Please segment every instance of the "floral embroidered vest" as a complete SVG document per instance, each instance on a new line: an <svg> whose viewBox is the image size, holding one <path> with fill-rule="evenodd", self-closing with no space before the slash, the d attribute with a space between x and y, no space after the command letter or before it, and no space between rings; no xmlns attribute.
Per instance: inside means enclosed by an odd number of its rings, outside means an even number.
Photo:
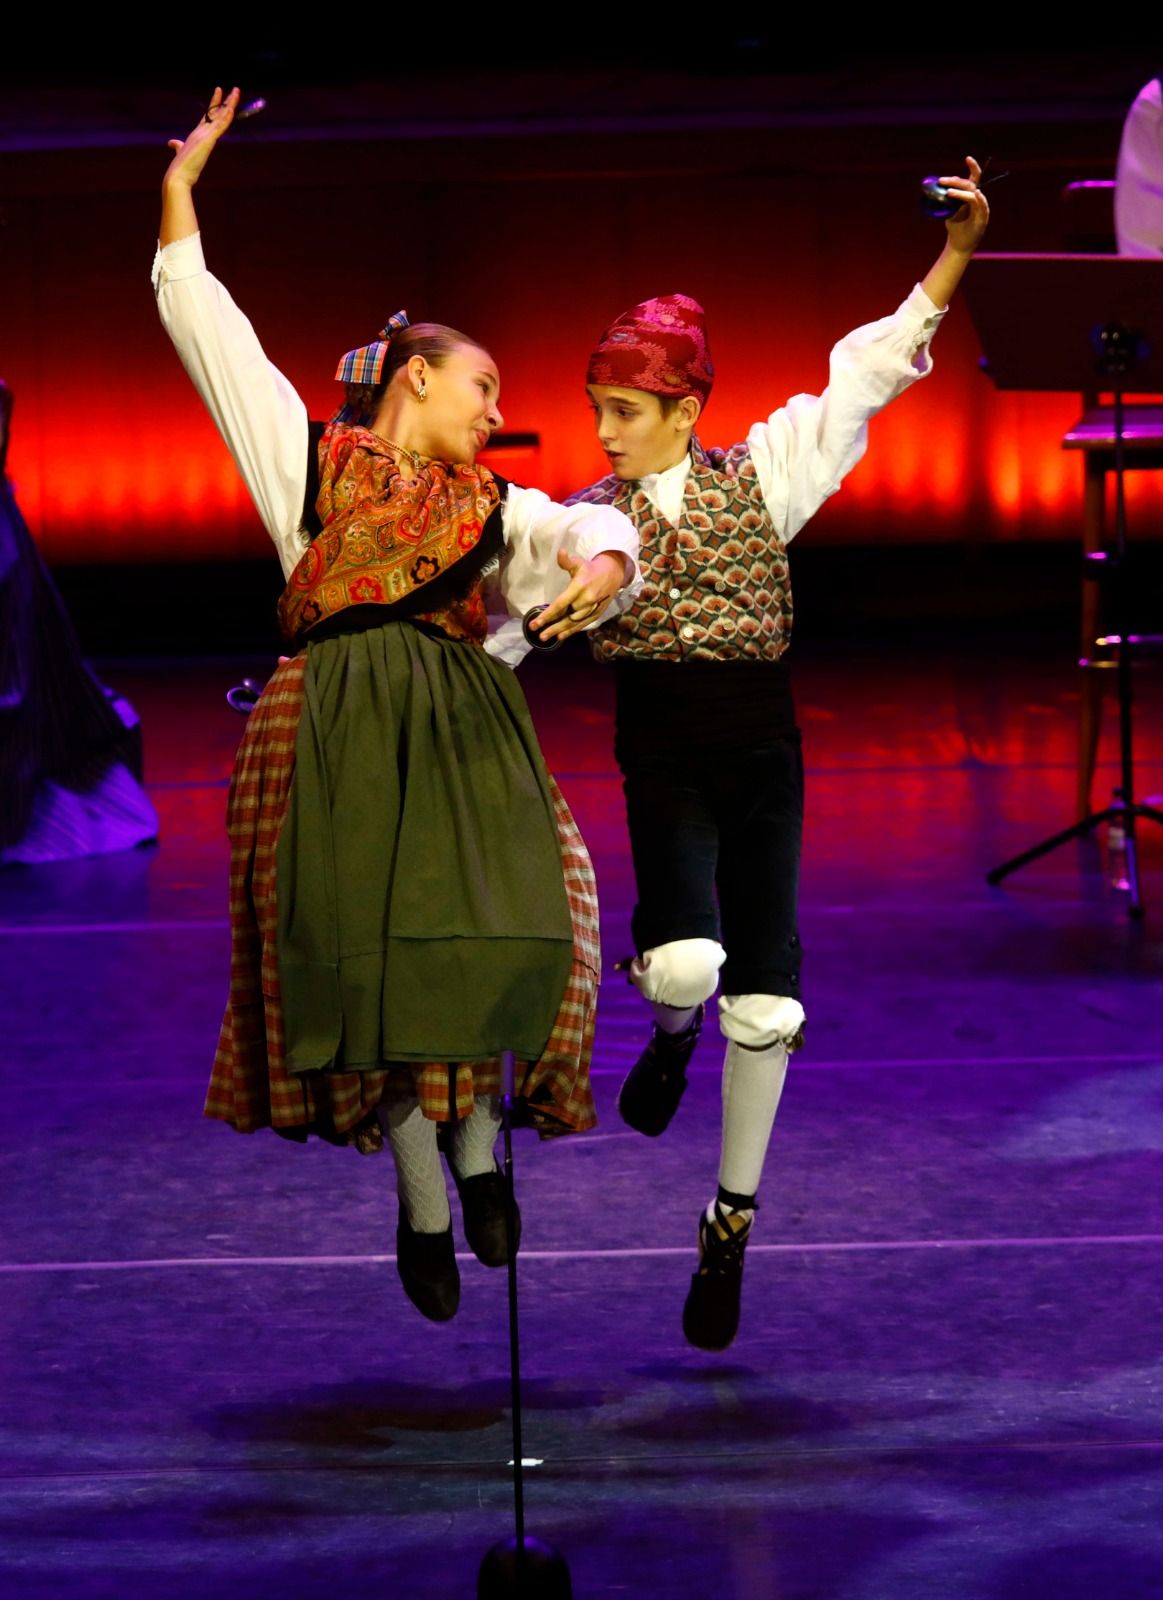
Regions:
<svg viewBox="0 0 1163 1600"><path fill-rule="evenodd" d="M338 424L327 427L318 445L319 483L315 508L322 527L292 572L278 606L279 623L287 640L303 640L316 625L356 605L394 607L396 615L436 624L453 637L481 644L487 635L487 619L477 571L465 574L467 582L447 584L466 557L481 545L485 527L503 499L499 483L487 469L432 461L411 481L403 479L385 442L368 429ZM431 593L433 609L424 608Z"/></svg>
<svg viewBox="0 0 1163 1600"><path fill-rule="evenodd" d="M637 599L619 616L593 633L593 650L599 660L639 657L680 660L778 660L790 642L793 609L786 547L770 516L746 443L706 451L695 438L679 524L673 526L634 482L623 482L611 475L571 498L571 502L611 504L631 518L641 538L640 565L645 580Z"/></svg>

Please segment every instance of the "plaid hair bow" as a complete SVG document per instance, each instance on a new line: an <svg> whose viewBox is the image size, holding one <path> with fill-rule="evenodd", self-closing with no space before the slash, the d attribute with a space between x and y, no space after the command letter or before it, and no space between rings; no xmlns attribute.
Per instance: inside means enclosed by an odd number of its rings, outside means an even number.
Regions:
<svg viewBox="0 0 1163 1600"><path fill-rule="evenodd" d="M335 376L335 381L362 385L369 384L374 385L380 382L389 346L394 335L409 326L409 320L405 311L401 310L389 318L385 326L380 331L375 342L348 352L339 363Z"/></svg>

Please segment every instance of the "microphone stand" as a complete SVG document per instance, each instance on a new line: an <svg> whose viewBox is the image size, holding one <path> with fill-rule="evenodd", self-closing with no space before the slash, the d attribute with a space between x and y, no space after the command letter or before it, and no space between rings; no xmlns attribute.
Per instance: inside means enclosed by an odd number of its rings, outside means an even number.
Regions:
<svg viewBox="0 0 1163 1600"><path fill-rule="evenodd" d="M563 1556L551 1545L525 1532L524 1491L517 1265L517 1221L512 1148L513 1108L515 1089L515 1064L512 1052L505 1052L502 1061L502 1115L506 1217L508 1299L515 1537L492 1546L483 1559L478 1576L477 1600L572 1600L572 1585L568 1566ZM233 709L247 716L262 693L260 684L246 678L225 696Z"/></svg>
<svg viewBox="0 0 1163 1600"><path fill-rule="evenodd" d="M568 1567L563 1556L551 1546L525 1532L521 1386L520 1371L517 1264L516 1209L512 1153L512 1137L515 1066L511 1051L503 1056L503 1094L501 1099L508 1255L508 1325L509 1331L515 1537L492 1546L483 1559L478 1576L477 1600L572 1600L572 1586Z"/></svg>

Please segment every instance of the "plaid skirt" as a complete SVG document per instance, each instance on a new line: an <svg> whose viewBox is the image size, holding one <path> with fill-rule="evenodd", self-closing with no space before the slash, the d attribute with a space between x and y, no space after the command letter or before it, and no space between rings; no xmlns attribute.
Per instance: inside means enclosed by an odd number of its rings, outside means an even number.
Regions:
<svg viewBox="0 0 1163 1600"><path fill-rule="evenodd" d="M232 946L230 989L204 1111L245 1133L269 1126L285 1137L302 1140L311 1134L367 1151L379 1145L375 1108L403 1075L415 1086L424 1115L439 1122L470 1115L475 1095L501 1093L501 1062L438 1062L381 1070L291 1073L286 1069L277 948L277 846L292 786L307 653L302 652L277 668L251 715L236 759L229 792L227 826L231 852L230 903ZM590 857L563 796L549 778L573 939L569 976L547 1044L536 1062L517 1062L515 1118L546 1137L591 1128L596 1124L589 1074L600 967L597 894Z"/></svg>

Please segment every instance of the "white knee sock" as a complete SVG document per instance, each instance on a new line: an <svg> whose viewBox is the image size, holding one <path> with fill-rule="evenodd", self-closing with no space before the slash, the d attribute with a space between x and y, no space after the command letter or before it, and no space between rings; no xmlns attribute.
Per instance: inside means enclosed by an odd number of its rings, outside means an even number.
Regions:
<svg viewBox="0 0 1163 1600"><path fill-rule="evenodd" d="M436 1123L424 1116L415 1093L411 1092L377 1108L377 1115L385 1131L396 1167L398 1196L413 1230L418 1233L442 1233L450 1226L450 1208L437 1145Z"/></svg>
<svg viewBox="0 0 1163 1600"><path fill-rule="evenodd" d="M654 1021L667 1034L675 1035L684 1031L693 1020L699 1008L695 1006L680 1008L655 1001L650 1003Z"/></svg>
<svg viewBox="0 0 1163 1600"><path fill-rule="evenodd" d="M455 1173L461 1180L495 1171L494 1147L501 1124L500 1100L498 1096L479 1094L474 1097L474 1108L470 1116L457 1120L452 1131L450 1160Z"/></svg>
<svg viewBox="0 0 1163 1600"><path fill-rule="evenodd" d="M787 1051L781 1042L760 1050L748 1049L730 1040L727 1044L722 1085L723 1127L719 1182L722 1189L741 1195L754 1195L758 1190L770 1137L786 1074Z"/></svg>

